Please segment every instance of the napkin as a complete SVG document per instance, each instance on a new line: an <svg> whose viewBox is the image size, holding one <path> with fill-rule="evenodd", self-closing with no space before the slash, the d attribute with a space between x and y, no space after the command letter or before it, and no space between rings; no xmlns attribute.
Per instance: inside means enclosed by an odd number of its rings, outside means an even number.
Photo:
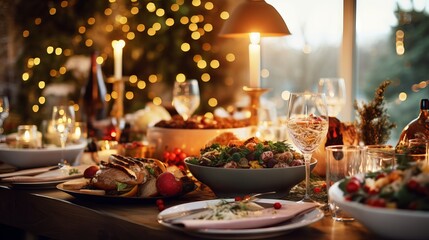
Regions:
<svg viewBox="0 0 429 240"><path fill-rule="evenodd" d="M0 179L5 178L16 176L30 176L46 172L54 169L58 169L58 165L53 166L43 167L28 169L26 169L12 172L0 174Z"/></svg>
<svg viewBox="0 0 429 240"><path fill-rule="evenodd" d="M48 182L57 181L70 179L75 178L83 177L83 173L88 166L89 165L81 165L79 166L72 166L60 168L53 170L49 170L53 168L51 167L32 169L30 169L19 171L20 173L10 176L10 172L9 176L5 174L1 174L0 177L3 176L0 182L11 183L27 183ZM38 171L41 171L44 170L44 172L34 175L33 174ZM71 169L73 169L73 174L69 174ZM25 175L26 172L29 175ZM6 175L7 177L3 177Z"/></svg>
<svg viewBox="0 0 429 240"><path fill-rule="evenodd" d="M187 218L179 219L174 221L174 225L179 225L184 227L188 229L242 229L257 228L269 226L283 222L291 219L299 215L310 211L317 207L317 204L303 202L305 203L292 203L283 205L281 209L267 208L263 210L261 215L236 219L230 220L213 220L191 219L185 219Z"/></svg>

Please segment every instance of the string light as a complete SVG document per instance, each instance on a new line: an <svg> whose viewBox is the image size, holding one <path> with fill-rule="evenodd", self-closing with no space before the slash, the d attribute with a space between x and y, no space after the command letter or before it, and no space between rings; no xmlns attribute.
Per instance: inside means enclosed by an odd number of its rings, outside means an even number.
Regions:
<svg viewBox="0 0 429 240"><path fill-rule="evenodd" d="M96 19L96 16L91 16L84 20L84 25L76 26L76 32L80 34L70 38L74 45L84 44L88 49L96 44L99 38L90 38L88 34L93 34L91 27L96 25L105 24L100 26L107 33L111 33L119 29L127 40L131 41L136 39L137 35L146 31L147 36L154 36L162 30L162 26L173 27L177 20L183 25L187 25L188 31L187 36L196 41L202 39L206 33L213 31L214 27L210 22L206 22L204 15L200 14L189 16L181 16L179 20L172 17L168 17L162 18L167 15L167 11L177 12L181 9L181 6L185 4L185 0L177 0L169 6L165 6L167 10L156 5L155 2L147 2L142 9L141 3L137 0L131 0L132 4L128 9L122 7L125 5L121 1L109 0L110 6L105 8L102 12L105 16L110 17L110 21L104 22ZM212 45L208 42L204 42L197 45L192 42L183 42L179 47L182 52L188 52L193 51L193 60L199 69L206 69L208 66L213 69L221 68L219 60L215 59L208 62L199 54L194 54L202 50L206 52L212 51ZM162 43L151 49L134 49L131 54L132 59L140 59L144 53L147 60L156 60L165 47ZM130 75L129 80L131 90L126 91L125 98L129 100L134 99L136 96L133 88L140 90L146 89L147 83L143 80L139 80L136 75ZM49 55L64 56L68 57L73 55L74 51L68 46L58 46L56 42L54 46L46 46L46 53ZM153 22L151 27L147 28L145 24L133 21L141 16L138 15L144 9L162 19ZM22 81L28 81L35 67L41 63L40 57L34 57L27 60L27 68L33 70L22 73ZM210 0L204 3L200 0L192 0L191 4L195 7L200 6L209 11L216 9L214 4ZM49 69L49 76L53 78L57 78L61 77L67 73L67 69L64 65L57 69ZM157 96L155 92L150 92L146 95L157 105L161 105L163 101L161 97ZM146 82L154 83L159 82L163 78L163 74L150 74ZM33 105L32 109L35 113L40 110L39 104L43 105L46 101L45 96L38 96L38 104ZM97 59L97 64L103 64L106 59L110 58L109 52L102 51L103 57L99 56ZM113 91L105 95L105 100L110 101L118 98L118 93ZM201 82L209 82L211 78L210 72L205 72L200 75ZM66 10L58 11L57 7L51 7L46 10L52 16L59 14ZM187 77L184 73L176 73L176 81L181 82L185 81ZM62 0L58 6L64 9L70 6L70 1ZM212 107L217 106L218 102L217 98L210 98L207 103ZM235 61L235 55L231 53L226 55L225 59L229 62ZM221 19L225 20L229 18L229 14L226 10L219 14ZM36 17L33 22L36 26L41 25L43 21L41 17ZM38 85L40 89L44 89L49 82L43 81L38 81ZM30 30L23 30L21 35L25 38L30 37ZM226 79L225 82L233 82L231 77ZM213 18L206 18L209 21ZM203 55L206 57L211 55ZM200 27L198 25L202 23Z"/></svg>

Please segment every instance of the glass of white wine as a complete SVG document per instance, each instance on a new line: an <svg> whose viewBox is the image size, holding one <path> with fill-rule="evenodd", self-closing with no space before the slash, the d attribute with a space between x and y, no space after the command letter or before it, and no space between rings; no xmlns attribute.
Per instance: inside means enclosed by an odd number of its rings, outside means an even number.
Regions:
<svg viewBox="0 0 429 240"><path fill-rule="evenodd" d="M68 135L73 130L75 123L75 112L73 106L69 106L61 105L59 106L55 106L53 107L52 118L53 126L56 132L59 134L62 151L61 152L61 160L60 165L67 165L67 161L64 157L64 151Z"/></svg>
<svg viewBox="0 0 429 240"><path fill-rule="evenodd" d="M182 82L175 82L173 93L173 105L178 113L182 116L184 120L186 120L191 117L200 104L200 96L198 83L196 79L192 79Z"/></svg>
<svg viewBox="0 0 429 240"><path fill-rule="evenodd" d="M305 162L305 180L306 188L305 195L302 201L307 202L314 202L309 195L310 189L310 175L311 171L310 167L310 163L313 152L318 148L321 143L326 137L329 124L327 112L327 105L325 95L317 93L306 93L292 93L290 94L287 118L287 128L289 136L294 144L303 154Z"/></svg>
<svg viewBox="0 0 429 240"><path fill-rule="evenodd" d="M328 108L328 115L332 117L336 117L341 111L345 104L346 100L346 95L345 82L343 78L321 78L318 83L318 93L324 93L326 96L326 100ZM322 107L319 111L325 111Z"/></svg>

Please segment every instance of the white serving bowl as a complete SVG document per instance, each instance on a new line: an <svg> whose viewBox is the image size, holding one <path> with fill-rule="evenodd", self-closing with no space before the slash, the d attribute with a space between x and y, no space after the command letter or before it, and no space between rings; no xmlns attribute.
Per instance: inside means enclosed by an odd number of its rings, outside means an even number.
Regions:
<svg viewBox="0 0 429 240"><path fill-rule="evenodd" d="M344 199L343 192L339 187L339 181L329 188L329 197L342 209L346 211L370 230L379 235L391 239L406 239L410 240L427 239L429 238L428 232L429 212L395 209L381 208L373 207L356 202L347 201Z"/></svg>
<svg viewBox="0 0 429 240"><path fill-rule="evenodd" d="M281 198L287 196L291 188L305 179L305 167L304 165L285 168L272 168L250 169L239 169L203 166L192 164L185 159L185 162L189 170L195 178L206 185L215 193L217 197L230 197L243 196L248 194L274 191L277 193L264 196L264 198ZM311 165L311 169L313 169L317 163L317 160L313 159Z"/></svg>
<svg viewBox="0 0 429 240"><path fill-rule="evenodd" d="M162 158L164 151L171 151L177 147L181 149L190 156L198 156L200 153L200 149L204 147L207 143L219 135L226 132L230 132L240 139L246 139L252 136L252 127L218 129L176 129L172 128L150 127L147 133L147 139L150 145L155 146L154 158Z"/></svg>
<svg viewBox="0 0 429 240"><path fill-rule="evenodd" d="M58 147L47 148L37 149L25 149L11 148L4 144L0 144L0 161L9 164L18 168L28 168L48 166L54 165L58 164L61 160L62 156L62 149ZM86 146L86 142L79 144L66 146L64 150L64 158L71 164L73 164L84 150Z"/></svg>

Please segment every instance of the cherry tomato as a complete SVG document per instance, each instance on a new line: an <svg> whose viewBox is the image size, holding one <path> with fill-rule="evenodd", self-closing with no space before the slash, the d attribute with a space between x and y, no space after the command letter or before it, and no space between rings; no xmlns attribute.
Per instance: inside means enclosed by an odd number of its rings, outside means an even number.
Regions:
<svg viewBox="0 0 429 240"><path fill-rule="evenodd" d="M158 204L158 209L159 211L163 211L165 209L165 205L164 204L160 204L159 206Z"/></svg>
<svg viewBox="0 0 429 240"><path fill-rule="evenodd" d="M274 209L280 209L282 207L281 203L277 202L276 201L273 205Z"/></svg>
<svg viewBox="0 0 429 240"><path fill-rule="evenodd" d="M313 192L316 193L320 193L321 192L321 188L319 187L314 187Z"/></svg>
<svg viewBox="0 0 429 240"><path fill-rule="evenodd" d="M169 152L164 152L163 156L164 160L169 160L170 154Z"/></svg>
<svg viewBox="0 0 429 240"><path fill-rule="evenodd" d="M179 155L180 160L184 161L183 160L187 157L187 154L183 152L182 151Z"/></svg>
<svg viewBox="0 0 429 240"><path fill-rule="evenodd" d="M176 154L174 153L170 153L169 158L169 160L174 161L176 158Z"/></svg>
<svg viewBox="0 0 429 240"><path fill-rule="evenodd" d="M236 201L241 201L242 199L242 197L238 196L237 196L233 199Z"/></svg>
<svg viewBox="0 0 429 240"><path fill-rule="evenodd" d="M360 187L360 183L356 180L354 179L350 179L346 185L346 191L349 193L354 193L358 191Z"/></svg>
<svg viewBox="0 0 429 240"><path fill-rule="evenodd" d="M177 155L178 155L183 151L181 149L176 147L175 149L174 147L173 153Z"/></svg>

